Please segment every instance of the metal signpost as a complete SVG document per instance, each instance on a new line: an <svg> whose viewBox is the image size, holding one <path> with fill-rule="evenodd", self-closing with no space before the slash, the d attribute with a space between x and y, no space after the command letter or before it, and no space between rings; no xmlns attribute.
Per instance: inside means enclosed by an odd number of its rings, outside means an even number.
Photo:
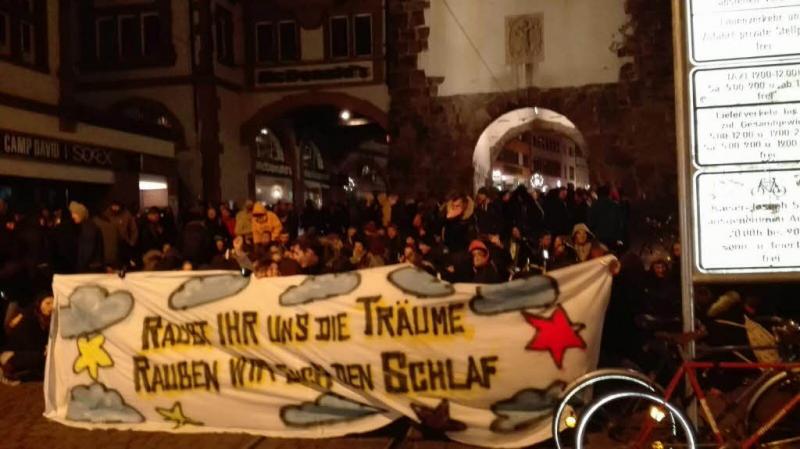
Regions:
<svg viewBox="0 0 800 449"><path fill-rule="evenodd" d="M673 0L673 33L676 95L676 123L681 224L681 239L685 246L682 274L683 317L685 332L694 331L693 283L772 282L800 279L800 0Z"/></svg>

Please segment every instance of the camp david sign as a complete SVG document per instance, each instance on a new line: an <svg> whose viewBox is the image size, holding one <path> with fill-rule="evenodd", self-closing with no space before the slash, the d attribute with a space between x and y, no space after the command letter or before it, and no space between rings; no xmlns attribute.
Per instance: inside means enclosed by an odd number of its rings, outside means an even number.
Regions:
<svg viewBox="0 0 800 449"><path fill-rule="evenodd" d="M412 266L398 265L338 274L257 279L234 272L145 272L119 276L97 274L57 276L54 283L56 305L52 323L45 382L46 417L69 426L175 432L238 432L290 438L324 438L375 430L404 415L459 442L489 447L524 447L549 439L552 410L567 383L596 368L603 320L611 289L610 256L537 276L498 285L448 284Z"/></svg>

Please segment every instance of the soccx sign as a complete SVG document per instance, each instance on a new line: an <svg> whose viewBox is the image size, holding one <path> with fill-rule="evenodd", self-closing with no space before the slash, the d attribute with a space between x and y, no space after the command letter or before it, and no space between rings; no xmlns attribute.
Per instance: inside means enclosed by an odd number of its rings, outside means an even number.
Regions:
<svg viewBox="0 0 800 449"><path fill-rule="evenodd" d="M113 151L109 149L31 135L4 130L0 130L0 141L2 153L4 155L53 161L58 161L80 165L111 167L113 163Z"/></svg>

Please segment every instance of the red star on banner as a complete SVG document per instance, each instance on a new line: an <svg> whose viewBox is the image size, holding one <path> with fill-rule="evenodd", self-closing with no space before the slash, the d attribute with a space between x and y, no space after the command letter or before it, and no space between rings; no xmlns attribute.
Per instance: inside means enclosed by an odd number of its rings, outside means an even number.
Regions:
<svg viewBox="0 0 800 449"><path fill-rule="evenodd" d="M565 352L570 348L586 349L586 343L578 333L586 327L582 324L571 322L563 307L559 305L549 318L528 313L524 311L521 312L526 321L536 329L536 333L526 348L527 350L540 351L548 351L557 367L561 370Z"/></svg>

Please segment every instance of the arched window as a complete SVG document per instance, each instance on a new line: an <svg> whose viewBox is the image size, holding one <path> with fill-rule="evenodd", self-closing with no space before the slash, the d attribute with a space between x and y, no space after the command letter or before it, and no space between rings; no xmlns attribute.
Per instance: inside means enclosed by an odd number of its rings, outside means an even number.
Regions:
<svg viewBox="0 0 800 449"><path fill-rule="evenodd" d="M319 148L312 140L305 139L300 142L300 147L303 160L303 164L304 168L322 172L324 169L324 163Z"/></svg>
<svg viewBox="0 0 800 449"><path fill-rule="evenodd" d="M176 150L181 151L187 149L184 130L180 122L172 112L160 102L146 98L138 97L132 97L116 103L109 108L109 112L119 118L127 119L136 124L144 124L147 130L158 132L162 130L167 132L159 132L158 135L162 135L168 136L176 142Z"/></svg>
<svg viewBox="0 0 800 449"><path fill-rule="evenodd" d="M169 129L174 129L175 125L172 120L166 112L157 107L138 104L129 104L123 106L119 109L119 113L125 117L133 120L152 124Z"/></svg>
<svg viewBox="0 0 800 449"><path fill-rule="evenodd" d="M285 163L285 154L281 144L275 133L267 128L263 128L255 138L256 146L256 160L267 160L280 163Z"/></svg>

